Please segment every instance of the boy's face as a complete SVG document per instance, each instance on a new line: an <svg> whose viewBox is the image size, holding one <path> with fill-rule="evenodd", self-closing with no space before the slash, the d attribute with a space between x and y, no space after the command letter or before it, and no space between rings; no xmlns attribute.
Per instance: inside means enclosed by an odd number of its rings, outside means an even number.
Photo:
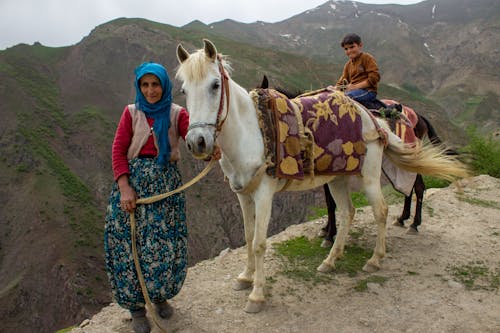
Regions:
<svg viewBox="0 0 500 333"><path fill-rule="evenodd" d="M353 43L351 44L344 44L343 48L346 55L351 60L356 58L361 54L362 50L362 44Z"/></svg>

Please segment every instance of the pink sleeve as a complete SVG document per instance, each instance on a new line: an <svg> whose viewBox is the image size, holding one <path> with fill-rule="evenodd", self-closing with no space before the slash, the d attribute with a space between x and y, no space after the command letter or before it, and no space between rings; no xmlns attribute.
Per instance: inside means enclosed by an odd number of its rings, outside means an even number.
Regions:
<svg viewBox="0 0 500 333"><path fill-rule="evenodd" d="M112 147L112 166L115 182L122 174L129 174L129 168L127 156L128 149L130 145L132 138L133 134L132 127L132 121L130 113L127 105L123 112L118 125L115 135Z"/></svg>
<svg viewBox="0 0 500 333"><path fill-rule="evenodd" d="M189 115L185 108L182 108L182 109L179 114L178 119L178 130L179 136L181 136L185 141L185 138L187 134L189 123Z"/></svg>

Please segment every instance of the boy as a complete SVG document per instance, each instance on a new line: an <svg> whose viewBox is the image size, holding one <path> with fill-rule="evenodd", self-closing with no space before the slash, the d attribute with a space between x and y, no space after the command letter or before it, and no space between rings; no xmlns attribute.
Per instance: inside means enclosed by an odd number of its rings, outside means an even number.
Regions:
<svg viewBox="0 0 500 333"><path fill-rule="evenodd" d="M375 58L371 55L362 51L363 44L360 37L356 34L348 34L341 40L341 45L344 50L346 55L349 59L344 67L342 75L337 82L336 87L338 90L341 86L345 87L345 94L355 100L369 108L376 103L377 88L380 77L377 64Z"/></svg>

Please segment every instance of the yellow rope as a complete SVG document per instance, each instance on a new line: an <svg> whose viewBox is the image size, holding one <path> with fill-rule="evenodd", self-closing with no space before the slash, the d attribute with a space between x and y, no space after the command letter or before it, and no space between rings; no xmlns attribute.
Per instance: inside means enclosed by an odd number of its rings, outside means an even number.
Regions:
<svg viewBox="0 0 500 333"><path fill-rule="evenodd" d="M147 289L140 265L136 244L136 224L134 211L130 215L131 231L132 251L134 263L137 273L142 291L142 293L149 311L152 313L153 320L161 332L167 333L167 331L161 324L154 309L150 298ZM141 204L149 204L166 198L174 194L181 192L194 184L204 177L212 168L215 164L216 160L212 158L207 166L194 178L180 187L172 191L146 198L141 198L136 201L136 205Z"/></svg>

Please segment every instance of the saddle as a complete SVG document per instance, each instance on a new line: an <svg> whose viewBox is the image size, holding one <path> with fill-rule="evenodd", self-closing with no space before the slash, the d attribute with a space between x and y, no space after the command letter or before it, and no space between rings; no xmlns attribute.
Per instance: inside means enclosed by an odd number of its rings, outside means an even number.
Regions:
<svg viewBox="0 0 500 333"><path fill-rule="evenodd" d="M393 132L407 143L415 142L416 138L413 134L413 130L418 120L418 118L414 110L394 100L384 99L382 100L376 99L372 101L360 103L368 109L376 117L383 118L387 121L392 132Z"/></svg>

